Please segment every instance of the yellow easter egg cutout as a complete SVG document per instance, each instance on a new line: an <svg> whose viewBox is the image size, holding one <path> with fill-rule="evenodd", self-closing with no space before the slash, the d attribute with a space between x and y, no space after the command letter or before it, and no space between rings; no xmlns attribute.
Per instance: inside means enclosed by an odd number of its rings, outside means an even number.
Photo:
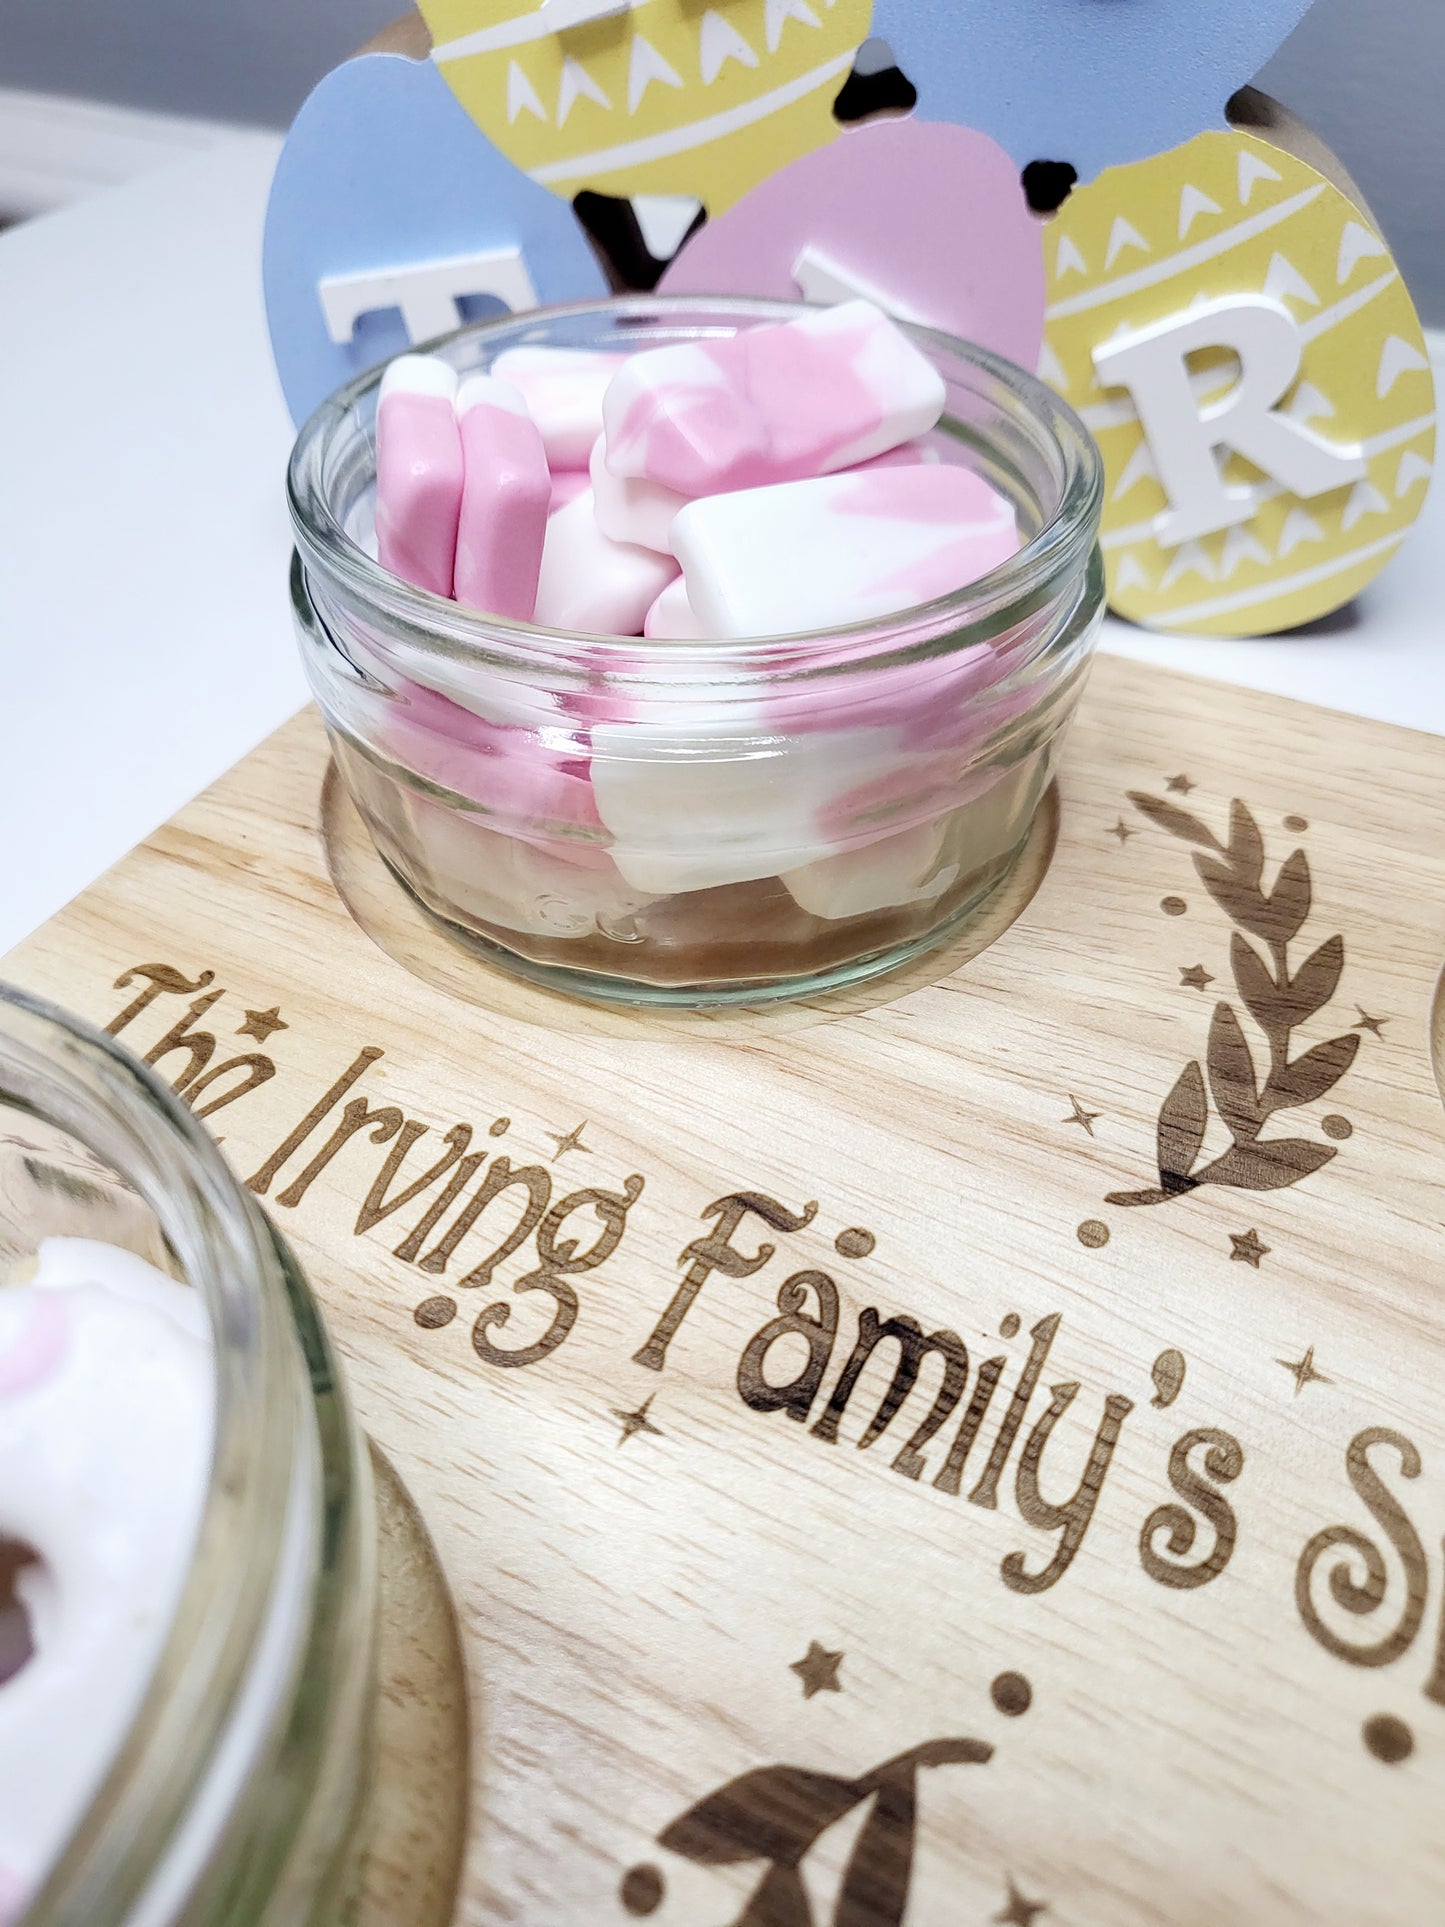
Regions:
<svg viewBox="0 0 1445 1927"><path fill-rule="evenodd" d="M1358 593L1394 553L1423 506L1434 452L1434 381L1414 306L1385 244L1364 212L1306 162L1247 133L1212 131L1149 161L1111 169L1071 195L1045 233L1049 310L1041 371L1081 414L1103 450L1107 487L1102 534L1110 605L1117 613L1157 629L1242 636L1270 633L1325 614Z"/></svg>
<svg viewBox="0 0 1445 1927"><path fill-rule="evenodd" d="M621 197L646 194L694 197L715 216L785 164L834 138L840 130L830 111L869 28L872 0L539 0L420 0L440 69L465 110L498 147L532 178L568 200L584 188Z"/></svg>

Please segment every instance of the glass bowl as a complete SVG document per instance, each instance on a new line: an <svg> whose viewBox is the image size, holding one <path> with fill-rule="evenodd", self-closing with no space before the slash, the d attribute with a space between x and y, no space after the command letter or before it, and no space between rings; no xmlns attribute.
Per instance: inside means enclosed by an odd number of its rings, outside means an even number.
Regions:
<svg viewBox="0 0 1445 1927"><path fill-rule="evenodd" d="M152 1678L105 1776L23 1916L25 1927L170 1927L184 1919L219 1927L314 1927L350 1918L359 1883L358 1823L368 1775L375 1690L377 1531L369 1466L318 1311L294 1259L191 1114L120 1045L24 993L0 985L0 1268L7 1274L50 1236L85 1237L132 1250L197 1291L211 1324L216 1380L214 1446L195 1552Z"/></svg>
<svg viewBox="0 0 1445 1927"><path fill-rule="evenodd" d="M385 862L432 920L481 957L565 992L618 1003L719 1005L800 996L876 976L945 941L999 888L1021 853L1082 687L1104 606L1097 538L1102 486L1098 453L1079 419L1042 383L988 351L932 330L905 330L943 375L948 397L930 452L978 471L1014 502L1025 546L1005 564L964 589L898 615L814 634L741 641L646 641L564 633L477 614L395 578L374 560L375 418L380 369L337 392L301 429L287 477L296 542L291 596L303 658L344 781ZM469 327L428 346L467 375L520 344L624 352L795 317L801 308L765 301L627 297Z"/></svg>

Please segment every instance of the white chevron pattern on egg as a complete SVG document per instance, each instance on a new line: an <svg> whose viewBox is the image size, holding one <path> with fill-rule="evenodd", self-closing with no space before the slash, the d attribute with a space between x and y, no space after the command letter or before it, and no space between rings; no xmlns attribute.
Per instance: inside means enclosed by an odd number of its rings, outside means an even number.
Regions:
<svg viewBox="0 0 1445 1927"><path fill-rule="evenodd" d="M1277 251L1273 254L1266 276L1263 291L1266 296L1278 300L1292 299L1314 307L1320 306L1320 297L1313 287L1283 253Z"/></svg>
<svg viewBox="0 0 1445 1927"><path fill-rule="evenodd" d="M1342 286L1353 274L1360 261L1365 258L1386 256L1388 251L1382 239L1361 223L1351 220L1345 223L1341 233L1336 267L1337 283Z"/></svg>
<svg viewBox="0 0 1445 1927"><path fill-rule="evenodd" d="M1390 509L1390 502L1372 481L1363 478L1352 490L1342 513L1341 526L1347 532L1366 516L1375 514L1388 513Z"/></svg>
<svg viewBox="0 0 1445 1927"><path fill-rule="evenodd" d="M1168 589L1188 574L1196 574L1208 582L1217 581L1218 571L1208 553L1198 541L1192 541L1184 544L1176 550L1161 580L1161 589Z"/></svg>
<svg viewBox="0 0 1445 1927"><path fill-rule="evenodd" d="M650 85L655 82L674 88L683 88L683 78L640 32L632 37L629 71L629 113L636 113Z"/></svg>
<svg viewBox="0 0 1445 1927"><path fill-rule="evenodd" d="M1387 339L1381 351L1376 382L1376 394L1379 399L1387 397L1402 374L1429 370L1429 360L1413 344L1392 333Z"/></svg>
<svg viewBox="0 0 1445 1927"><path fill-rule="evenodd" d="M1055 275L1059 278L1070 272L1087 273L1087 263L1071 236L1064 234L1059 241L1055 263Z"/></svg>
<svg viewBox="0 0 1445 1927"><path fill-rule="evenodd" d="M546 121L546 110L537 92L518 61L514 59L509 63L507 86L507 115L509 124L514 123L523 110L541 120Z"/></svg>
<svg viewBox="0 0 1445 1927"><path fill-rule="evenodd" d="M1125 217L1120 215L1113 223L1106 251L1105 269L1112 268L1120 253L1126 248L1133 248L1147 254L1152 251L1149 243Z"/></svg>
<svg viewBox="0 0 1445 1927"><path fill-rule="evenodd" d="M556 123L559 128L565 125L576 101L584 97L605 109L610 109L612 104L608 96L576 58L569 56L563 62L560 79Z"/></svg>
<svg viewBox="0 0 1445 1927"><path fill-rule="evenodd" d="M1306 542L1319 542L1325 539L1324 530L1302 507L1295 507L1288 514L1282 527L1277 547L1277 558L1282 559L1290 555L1295 548Z"/></svg>
<svg viewBox="0 0 1445 1927"><path fill-rule="evenodd" d="M1227 531L1222 547L1219 572L1221 580L1229 581L1244 560L1266 565L1272 560L1267 550L1259 540L1249 524L1237 524Z"/></svg>
<svg viewBox="0 0 1445 1927"><path fill-rule="evenodd" d="M1150 584L1149 576L1136 555L1131 551L1127 551L1120 557L1116 574L1116 582L1122 590L1131 587L1149 588Z"/></svg>
<svg viewBox="0 0 1445 1927"><path fill-rule="evenodd" d="M1222 211L1217 203L1194 184L1186 184L1181 191L1179 209L1177 238L1181 241L1186 239L1196 219L1202 214L1218 214Z"/></svg>
<svg viewBox="0 0 1445 1927"><path fill-rule="evenodd" d="M765 33L768 50L771 54L778 50L786 21L793 20L816 29L822 25L808 0L766 0Z"/></svg>
<svg viewBox="0 0 1445 1927"><path fill-rule="evenodd" d="M714 9L708 9L702 17L699 29L699 71L704 84L711 85L728 61L734 61L747 68L756 69L759 65L760 56L731 22Z"/></svg>
<svg viewBox="0 0 1445 1927"><path fill-rule="evenodd" d="M1239 152L1237 171L1237 193L1241 205L1249 205L1255 185L1264 180L1279 182L1282 178L1278 171L1249 149L1245 148Z"/></svg>
<svg viewBox="0 0 1445 1927"><path fill-rule="evenodd" d="M1402 499L1422 480L1429 482L1433 474L1432 463L1413 450L1406 450L1401 456L1396 474L1395 489L1396 500Z"/></svg>

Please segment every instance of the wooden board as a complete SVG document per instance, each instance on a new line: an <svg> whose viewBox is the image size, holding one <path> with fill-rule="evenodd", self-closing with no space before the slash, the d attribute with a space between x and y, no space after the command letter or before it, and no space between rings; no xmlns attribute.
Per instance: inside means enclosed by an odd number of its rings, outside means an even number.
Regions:
<svg viewBox="0 0 1445 1927"><path fill-rule="evenodd" d="M475 1761L460 1920L579 1927L648 1916L662 1927L955 1927L955 1923L1429 1923L1445 1908L1445 1303L1440 1294L1445 1122L1429 1059L1432 990L1445 948L1445 742L1104 659L1064 758L1053 863L1014 924L969 962L956 951L868 993L770 1013L652 1017L580 1008L456 962L460 997L402 916L362 909L408 969L354 923L329 878L317 825L327 754L314 716L294 721L16 952L7 973L110 1027L183 1086L303 1257L341 1347L364 1420L416 1495L455 1593L469 1663Z"/></svg>

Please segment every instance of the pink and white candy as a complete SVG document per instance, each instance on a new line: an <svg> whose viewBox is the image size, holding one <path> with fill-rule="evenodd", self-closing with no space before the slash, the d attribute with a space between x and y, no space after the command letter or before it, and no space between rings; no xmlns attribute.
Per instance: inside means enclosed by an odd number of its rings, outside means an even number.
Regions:
<svg viewBox="0 0 1445 1927"><path fill-rule="evenodd" d="M214 1379L209 1328L197 1295L125 1251L85 1240L51 1239L42 1243L32 1280L0 1289L0 1535L32 1547L40 1562L20 1568L14 1587L30 1622L31 1656L0 1688L0 1921L14 1921L73 1830L125 1737L160 1651L191 1559L209 1477L214 1421Z"/></svg>
<svg viewBox="0 0 1445 1927"><path fill-rule="evenodd" d="M404 355L389 364L380 386L375 427L377 462L376 523L378 558L384 567L417 586L448 598L453 592L457 537L464 482L462 443L454 406L458 379L451 367L436 357Z"/></svg>
<svg viewBox="0 0 1445 1927"><path fill-rule="evenodd" d="M683 566L689 600L706 634L720 638L769 636L824 630L894 613L941 597L979 578L1015 553L1019 545L1014 509L981 478L967 468L938 464L870 469L701 499L683 508L670 525L670 540Z"/></svg>
<svg viewBox="0 0 1445 1927"><path fill-rule="evenodd" d="M603 397L607 465L616 476L646 479L690 498L828 474L868 460L935 427L944 407L946 387L936 368L878 308L857 300L791 321L742 331L730 336L675 344L632 356L617 370Z"/></svg>
<svg viewBox="0 0 1445 1927"><path fill-rule="evenodd" d="M460 383L454 402L463 459L463 479L455 553L454 592L457 602L513 621L532 621L552 494L552 481L541 436L519 391L506 381L479 374Z"/></svg>

